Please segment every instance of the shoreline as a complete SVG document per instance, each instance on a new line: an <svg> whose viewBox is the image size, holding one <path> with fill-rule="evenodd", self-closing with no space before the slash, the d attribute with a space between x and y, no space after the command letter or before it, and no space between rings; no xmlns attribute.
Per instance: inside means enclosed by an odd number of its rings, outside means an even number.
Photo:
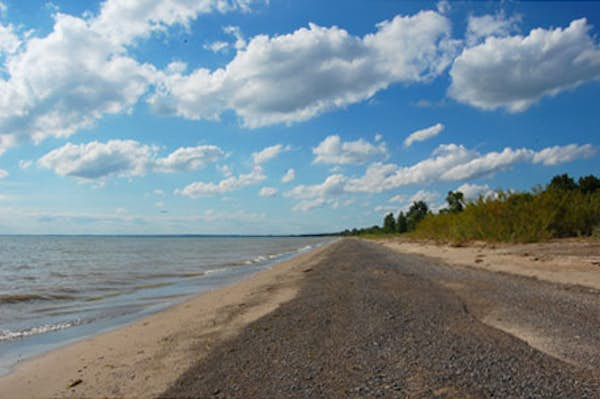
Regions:
<svg viewBox="0 0 600 399"><path fill-rule="evenodd" d="M0 377L0 391L12 398L83 397L109 396L114 397L153 397L161 393L200 356L209 352L211 347L237 334L246 325L272 311L295 296L307 265L317 260L332 245L333 241L306 253L301 253L289 259L274 264L238 282L200 293L185 301L112 330L91 336L19 363L9 374ZM56 363L62 365L57 371Z"/></svg>

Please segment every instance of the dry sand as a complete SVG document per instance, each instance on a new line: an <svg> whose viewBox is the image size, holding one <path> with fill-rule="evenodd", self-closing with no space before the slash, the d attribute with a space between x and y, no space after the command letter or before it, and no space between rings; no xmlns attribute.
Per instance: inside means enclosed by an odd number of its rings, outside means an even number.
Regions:
<svg viewBox="0 0 600 399"><path fill-rule="evenodd" d="M0 378L0 397L18 399L67 397L112 398L148 398L157 396L175 381L190 365L203 357L215 346L239 333L245 326L272 311L295 296L306 269L318 262L327 246L281 263L237 284L213 290L166 310L135 322L122 328L84 340L24 362L10 375Z"/></svg>
<svg viewBox="0 0 600 399"><path fill-rule="evenodd" d="M447 264L454 265L480 268L486 270L520 275L560 284L569 284L592 288L600 290L600 239L564 239L532 244L498 244L474 243L458 247L427 242L393 238L376 240L381 244L398 252L423 255L439 259Z"/></svg>

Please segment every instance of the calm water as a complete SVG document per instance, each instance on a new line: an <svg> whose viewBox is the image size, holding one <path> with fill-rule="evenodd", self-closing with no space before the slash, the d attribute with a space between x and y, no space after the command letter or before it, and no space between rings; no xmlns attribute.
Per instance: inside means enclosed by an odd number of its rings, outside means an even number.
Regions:
<svg viewBox="0 0 600 399"><path fill-rule="evenodd" d="M120 237L0 236L0 373L6 373L18 361L80 338L121 325L141 316L162 309L196 293L242 279L278 261L319 246L331 240L327 238L252 237Z"/></svg>

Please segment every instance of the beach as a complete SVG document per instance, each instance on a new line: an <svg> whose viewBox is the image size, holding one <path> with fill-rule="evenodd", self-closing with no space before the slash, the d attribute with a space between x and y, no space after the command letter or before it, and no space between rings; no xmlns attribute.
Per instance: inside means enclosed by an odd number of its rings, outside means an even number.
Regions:
<svg viewBox="0 0 600 399"><path fill-rule="evenodd" d="M447 264L438 259L392 251L379 244L355 239L343 239L276 265L234 285L216 289L116 330L81 341L21 364L14 373L0 379L0 393L9 398L86 397L133 398L216 397L405 397L414 398L557 397L600 398L599 294L595 288L546 281L508 273Z"/></svg>

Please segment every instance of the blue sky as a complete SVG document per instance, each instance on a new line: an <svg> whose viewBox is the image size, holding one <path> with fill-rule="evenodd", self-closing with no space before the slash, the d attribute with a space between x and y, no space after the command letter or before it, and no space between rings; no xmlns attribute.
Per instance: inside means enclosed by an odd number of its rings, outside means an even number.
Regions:
<svg viewBox="0 0 600 399"><path fill-rule="evenodd" d="M406 209L413 200L423 199L434 209L441 207L447 190L461 189L470 199L497 189L527 190L561 172L579 176L600 172L598 107L600 96L600 2L464 2L235 0L53 1L0 1L0 233L122 233L145 234L222 233L302 233L332 231L381 223L384 213Z"/></svg>

